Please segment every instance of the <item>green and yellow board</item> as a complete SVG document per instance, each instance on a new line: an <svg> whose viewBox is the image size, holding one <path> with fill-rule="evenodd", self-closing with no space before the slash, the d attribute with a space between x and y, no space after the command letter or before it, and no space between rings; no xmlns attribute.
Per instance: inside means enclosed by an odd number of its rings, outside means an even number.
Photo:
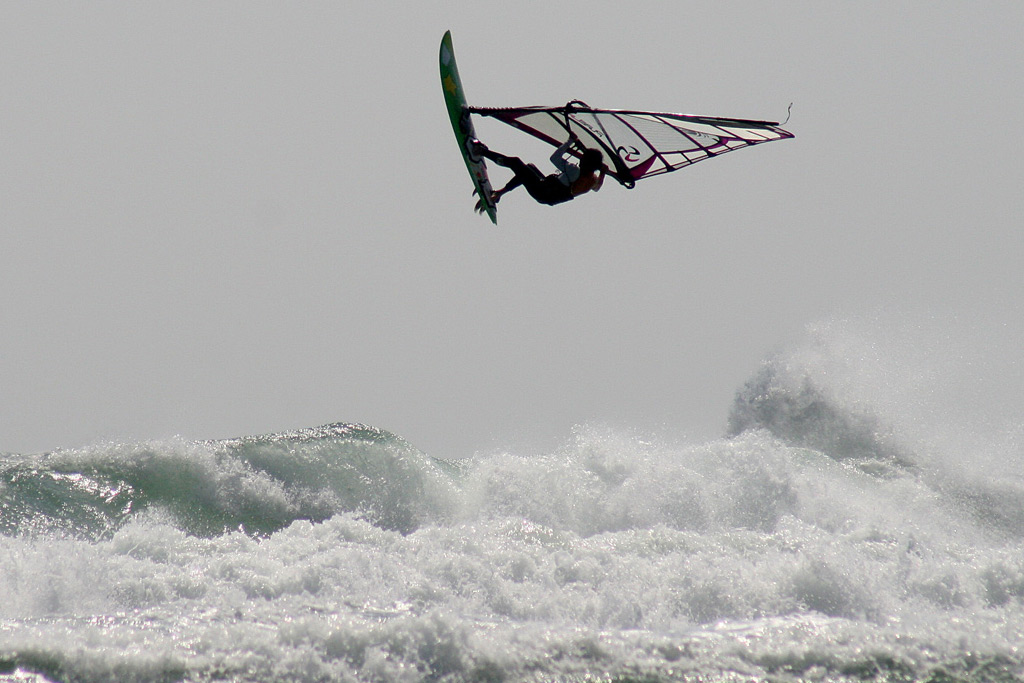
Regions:
<svg viewBox="0 0 1024 683"><path fill-rule="evenodd" d="M443 91L449 115L459 147L474 185L476 193L482 201L482 206L493 223L497 224L496 207L491 200L492 190L483 158L473 158L468 151L467 142L476 137L467 107L467 103L455 60L450 30L443 37L440 48L440 74Z"/></svg>

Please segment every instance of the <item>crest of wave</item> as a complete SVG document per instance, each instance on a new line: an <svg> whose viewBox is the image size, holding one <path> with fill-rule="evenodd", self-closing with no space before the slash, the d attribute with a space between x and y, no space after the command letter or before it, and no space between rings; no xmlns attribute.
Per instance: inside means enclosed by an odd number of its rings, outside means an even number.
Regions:
<svg viewBox="0 0 1024 683"><path fill-rule="evenodd" d="M408 533L423 523L445 518L453 504L453 486L445 464L430 458L390 432L361 425L336 424L290 432L228 440L199 442L176 439L138 443L107 443L85 448L9 459L3 470L9 509L18 511L4 518L10 532L45 531L51 527L84 534L107 533L142 511L160 511L189 533L209 536L238 528L253 533L270 533L298 519L321 521L340 512L353 512L381 527Z"/></svg>
<svg viewBox="0 0 1024 683"><path fill-rule="evenodd" d="M884 476L913 476L991 531L1016 537L1024 535L1024 406L1019 388L1024 385L1024 373L1018 335L1000 321L937 319L933 317L878 315L868 318L834 318L808 327L805 337L771 355L738 393L729 417L728 434L735 435L762 429L788 445L811 448L869 473Z"/></svg>

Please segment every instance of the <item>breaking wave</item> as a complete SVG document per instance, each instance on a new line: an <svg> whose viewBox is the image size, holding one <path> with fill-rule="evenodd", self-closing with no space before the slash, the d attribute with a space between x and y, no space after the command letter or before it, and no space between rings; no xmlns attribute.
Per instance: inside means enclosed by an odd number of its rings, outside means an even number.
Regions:
<svg viewBox="0 0 1024 683"><path fill-rule="evenodd" d="M494 450L455 464L434 459L380 428L343 424L228 441L112 444L2 460L0 558L0 670L21 680L586 681L1024 681L1024 453L1020 420L1004 385L1012 361L989 379L957 369L964 349L945 350L933 332L914 327L835 320L811 327L804 338L770 356L737 392L723 437L702 444L596 425L578 426L561 447L547 453Z"/></svg>
<svg viewBox="0 0 1024 683"><path fill-rule="evenodd" d="M300 519L322 521L340 512L353 512L383 528L409 532L425 521L442 519L452 503L451 466L428 457L394 434L364 425L334 424L291 432L219 441L191 442L179 439L161 442L104 444L84 449L60 451L37 456L8 456L0 467L4 509L0 527L7 534L61 530L72 534L109 535L134 515L162 512L188 533L207 536L238 529L266 535Z"/></svg>

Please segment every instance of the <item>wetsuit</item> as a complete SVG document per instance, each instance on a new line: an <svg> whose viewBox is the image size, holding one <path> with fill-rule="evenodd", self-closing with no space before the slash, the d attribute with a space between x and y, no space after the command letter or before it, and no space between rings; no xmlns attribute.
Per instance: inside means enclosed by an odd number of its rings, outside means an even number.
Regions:
<svg viewBox="0 0 1024 683"><path fill-rule="evenodd" d="M555 205L574 199L570 185L581 176L579 166L568 162L566 153L573 141L568 141L556 150L551 159L552 163L561 170L558 174L544 175L535 165L525 163L519 158L506 156L487 149L480 151L482 155L500 165L510 169L514 174L514 178L500 191L503 193L522 185L535 200L546 205Z"/></svg>

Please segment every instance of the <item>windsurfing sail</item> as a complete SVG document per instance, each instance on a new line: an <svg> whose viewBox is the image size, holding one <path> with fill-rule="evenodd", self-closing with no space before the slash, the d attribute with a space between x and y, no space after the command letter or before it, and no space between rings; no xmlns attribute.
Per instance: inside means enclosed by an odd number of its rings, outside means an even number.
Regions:
<svg viewBox="0 0 1024 683"><path fill-rule="evenodd" d="M609 174L627 188L632 188L637 180L674 171L702 160L744 147L795 137L775 122L624 110L594 109L578 100L561 107L467 108L472 114L494 118L558 147L576 136L583 147L601 150ZM577 146L572 152L578 156L583 150Z"/></svg>

